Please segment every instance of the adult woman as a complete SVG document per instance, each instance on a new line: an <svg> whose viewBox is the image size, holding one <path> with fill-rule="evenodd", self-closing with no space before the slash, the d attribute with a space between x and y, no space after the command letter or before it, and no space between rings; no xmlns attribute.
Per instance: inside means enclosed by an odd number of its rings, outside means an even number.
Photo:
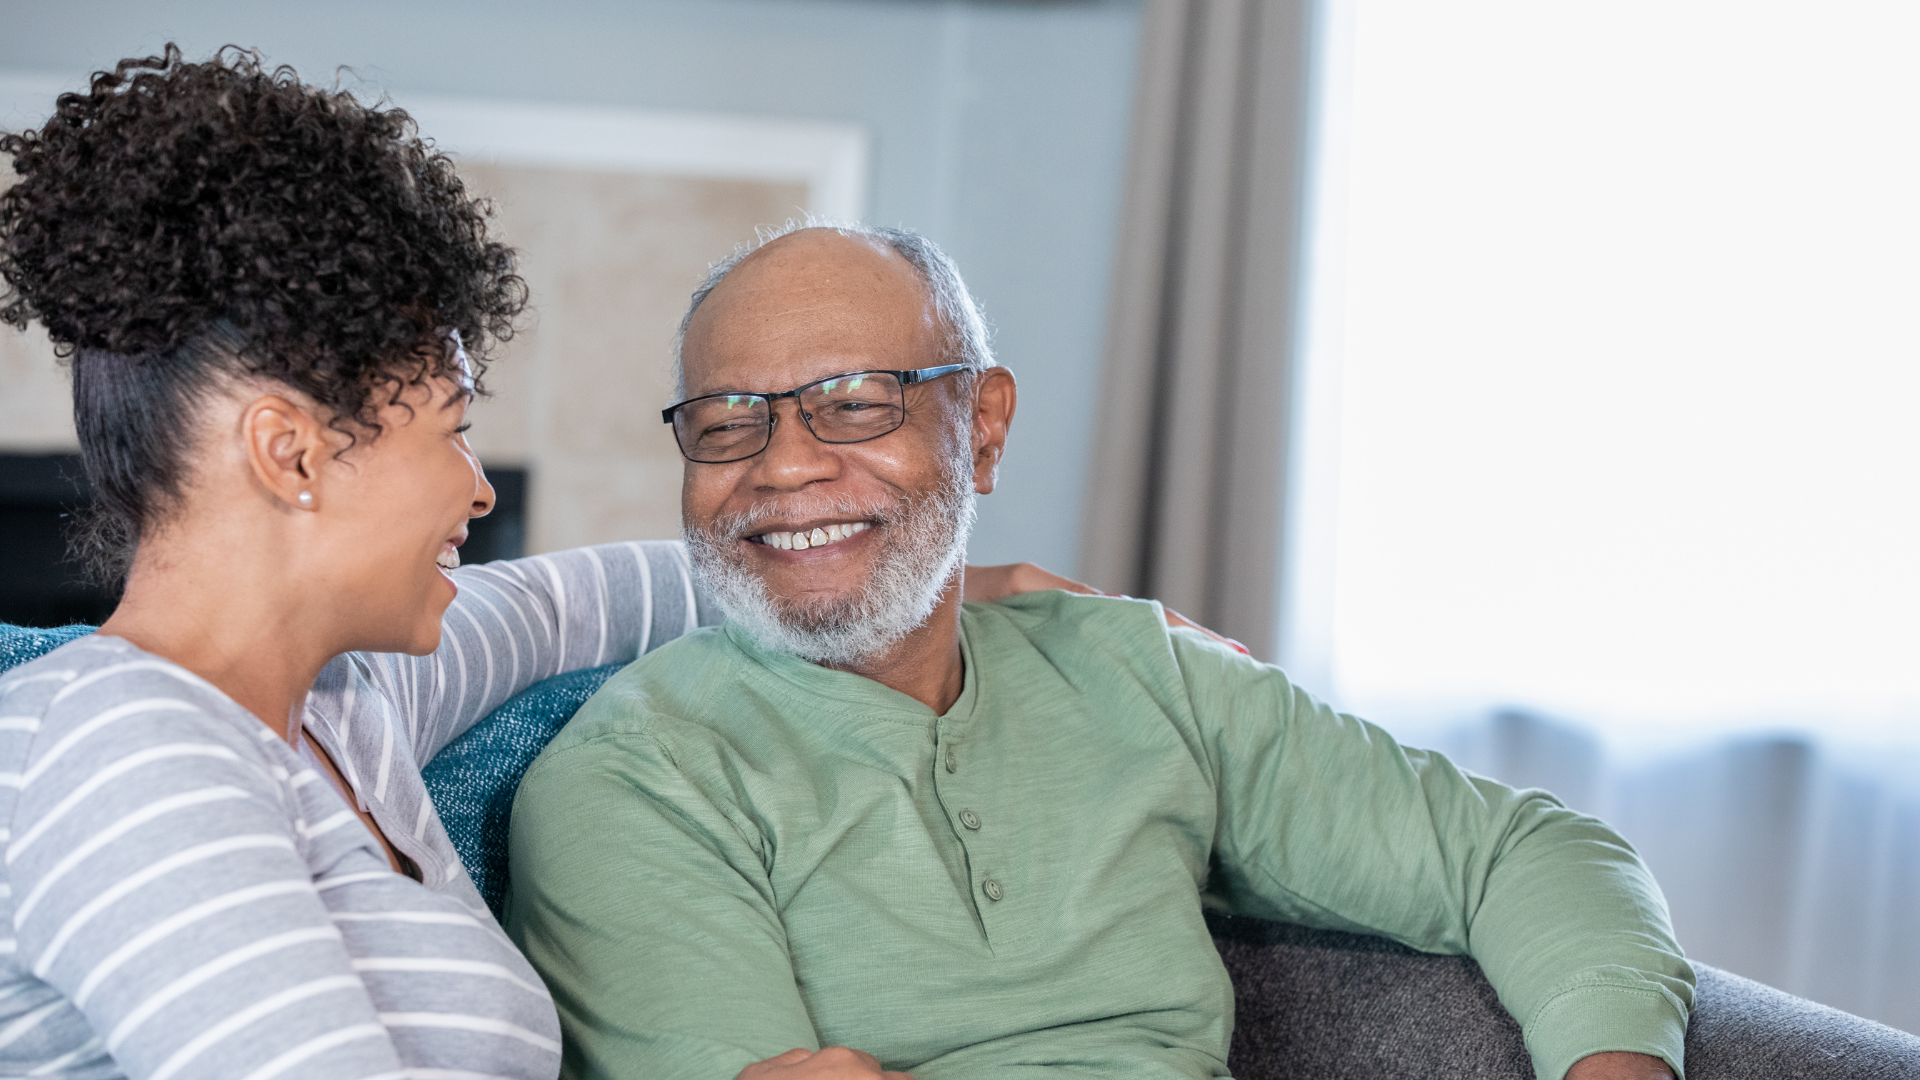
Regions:
<svg viewBox="0 0 1920 1080"><path fill-rule="evenodd" d="M541 1079L557 1072L557 1032L543 987L506 940L459 895L393 873L411 860L393 825L341 805L358 756L342 741L317 749L303 737L296 708L325 664L353 649L431 651L454 586L435 564L493 499L459 433L489 346L524 305L524 289L446 160L420 143L405 116L314 89L240 51L195 65L167 56L122 63L81 94L63 95L45 129L1 141L21 179L0 201L0 267L13 289L1 314L17 325L36 317L72 359L76 420L96 498L94 554L127 566L126 598L101 632L9 673L0 695L10 917L17 938L0 982L0 1050L11 1071L133 1076L374 1075L423 1066Z"/></svg>
<svg viewBox="0 0 1920 1080"><path fill-rule="evenodd" d="M196 64L167 55L125 62L60 103L43 130L0 140L21 179L0 198L0 272L11 287L0 316L19 327L37 318L73 363L76 421L96 500L92 552L128 575L124 601L99 633L0 676L0 822L8 847L0 898L15 937L0 942L0 1065L6 1072L143 1078L428 1075L551 1078L558 1070L558 1029L546 990L486 913L427 801L417 765L515 690L554 672L628 658L702 620L676 544L606 546L451 574L469 518L489 511L494 497L461 434L490 349L525 303L509 249L487 238L484 213L403 115L309 86L237 49Z"/></svg>

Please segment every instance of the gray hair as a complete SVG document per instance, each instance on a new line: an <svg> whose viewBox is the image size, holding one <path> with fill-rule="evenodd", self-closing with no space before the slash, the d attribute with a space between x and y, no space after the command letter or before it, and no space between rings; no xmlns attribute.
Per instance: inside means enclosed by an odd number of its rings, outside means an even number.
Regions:
<svg viewBox="0 0 1920 1080"><path fill-rule="evenodd" d="M840 222L808 215L804 220L788 220L782 227L762 226L756 229L754 242L738 244L728 256L710 266L704 280L693 293L673 342L673 377L677 397L685 397L686 387L682 354L687 329L696 311L708 296L743 260L769 243L796 232L811 229L830 229L843 236L881 242L908 262L927 286L942 332L942 354L945 363L962 363L976 373L995 366L988 325L953 261L934 241L912 230Z"/></svg>

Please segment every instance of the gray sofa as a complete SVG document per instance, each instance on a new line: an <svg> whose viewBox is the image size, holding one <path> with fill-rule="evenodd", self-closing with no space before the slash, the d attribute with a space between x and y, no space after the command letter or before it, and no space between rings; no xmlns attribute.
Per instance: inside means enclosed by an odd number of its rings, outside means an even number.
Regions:
<svg viewBox="0 0 1920 1080"><path fill-rule="evenodd" d="M1476 963L1466 957L1424 955L1382 939L1230 917L1211 918L1217 945L1235 983L1237 1015L1229 1065L1239 1080L1530 1080L1534 1076L1516 1023L1501 1007ZM1920 1038L1788 994L1706 965L1697 964L1698 995L1686 1042L1687 1080L1851 1080L1920 1078Z"/></svg>

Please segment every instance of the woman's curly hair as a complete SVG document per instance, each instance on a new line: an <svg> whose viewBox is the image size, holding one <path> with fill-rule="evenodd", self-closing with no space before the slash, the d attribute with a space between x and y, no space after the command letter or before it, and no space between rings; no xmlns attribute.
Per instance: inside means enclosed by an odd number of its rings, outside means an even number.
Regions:
<svg viewBox="0 0 1920 1080"><path fill-rule="evenodd" d="M221 377L262 376L282 382L316 400L348 435L377 434L376 411L402 388L443 372L452 359L446 332L456 330L470 357L476 392L492 344L510 336L527 297L511 248L487 237L488 204L469 197L449 158L423 141L404 110L363 105L349 93L304 85L289 67L266 69L258 52L229 46L205 62L189 63L171 43L163 56L127 59L92 77L88 91L60 95L52 118L40 130L0 136L19 180L0 195L0 319L21 329L37 318L73 368L76 420L96 507L81 544L99 569L123 572L140 537L154 526L183 489L197 403Z"/></svg>

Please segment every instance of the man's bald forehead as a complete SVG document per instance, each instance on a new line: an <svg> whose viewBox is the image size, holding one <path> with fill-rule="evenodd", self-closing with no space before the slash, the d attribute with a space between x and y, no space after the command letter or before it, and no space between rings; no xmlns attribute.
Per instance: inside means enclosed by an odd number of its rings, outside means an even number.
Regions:
<svg viewBox="0 0 1920 1080"><path fill-rule="evenodd" d="M876 348L888 359L875 365L889 368L927 366L938 362L941 352L937 306L930 285L913 265L883 241L822 228L804 230L772 240L740 261L710 292L686 324L684 361L694 361L706 373L717 352L738 360L772 347L775 341L790 342L813 326L811 350L821 355L858 353L861 346ZM737 376L720 379L726 389L736 389Z"/></svg>
<svg viewBox="0 0 1920 1080"><path fill-rule="evenodd" d="M907 354L931 353L927 364L955 362L980 371L994 365L986 323L953 262L931 239L907 229L811 221L760 234L758 245L743 244L709 268L705 281L694 290L674 342L674 381L680 397L686 397L688 348L701 353L729 342L750 348L753 334L780 326L783 315L800 316L811 310L838 309L842 323L869 324L855 336L888 338L910 325L912 334L931 333L938 340L932 349L896 348L882 362L884 367L895 368Z"/></svg>
<svg viewBox="0 0 1920 1080"><path fill-rule="evenodd" d="M808 252L857 251L868 252L911 271L910 266L902 256L883 240L877 237L849 233L835 228L821 226L796 230L771 240L743 259L739 265L743 268L765 258L777 257L784 253L789 257L804 257Z"/></svg>
<svg viewBox="0 0 1920 1080"><path fill-rule="evenodd" d="M930 290L922 277L908 261L881 238L847 234L829 227L802 229L774 239L747 255L716 285L701 305L702 310L718 301L723 308L729 295L749 290L776 289L788 284L820 286L832 281L851 286L864 276L877 287L903 286L914 290L931 302ZM701 311L695 311L690 326L699 324Z"/></svg>

